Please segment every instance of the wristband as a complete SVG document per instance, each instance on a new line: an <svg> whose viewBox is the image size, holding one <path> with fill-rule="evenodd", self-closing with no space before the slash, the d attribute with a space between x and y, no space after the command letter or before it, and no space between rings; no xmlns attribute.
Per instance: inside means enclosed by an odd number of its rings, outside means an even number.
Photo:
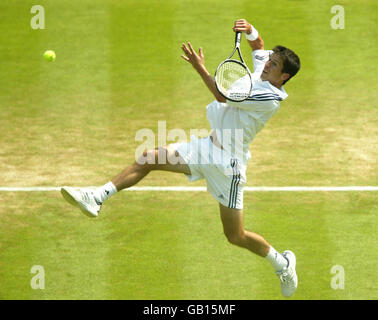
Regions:
<svg viewBox="0 0 378 320"><path fill-rule="evenodd" d="M252 41L256 40L258 38L259 34L257 30L258 29L255 29L251 24L252 30L253 31L249 34L245 33L246 37L247 40Z"/></svg>

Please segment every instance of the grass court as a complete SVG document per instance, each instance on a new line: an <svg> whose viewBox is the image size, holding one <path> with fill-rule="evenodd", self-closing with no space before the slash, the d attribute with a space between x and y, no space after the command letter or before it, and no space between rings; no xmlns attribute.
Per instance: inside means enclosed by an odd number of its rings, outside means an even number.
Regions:
<svg viewBox="0 0 378 320"><path fill-rule="evenodd" d="M229 55L234 42L233 21L243 17L258 28L268 50L278 44L292 48L301 58L301 70L285 87L289 97L251 145L252 158L247 171L248 186L378 186L378 107L376 99L378 2L371 0L309 1L291 0L280 1L168 0L41 0L37 3L45 8L45 30L33 30L30 25L33 15L30 11L35 2L28 0L1 1L0 48L0 186L14 187L85 186L102 185L135 159L135 151L142 142L134 140L137 130L148 128L157 134L158 121L166 121L167 130L181 128L189 135L190 129L208 128L205 106L214 99L191 66L181 59L181 43L190 41L196 49L203 47L207 69L213 73L218 64ZM217 204L210 194L203 192L121 192L104 204L99 219L89 219L63 200L58 191L44 192L0 192L0 299L282 299L278 280L268 262L228 243L223 233ZM343 192L245 192L244 197L244 219L246 229L259 233L279 251L290 249L296 253L299 284L294 299L378 299L376 250L378 213L377 191ZM137 186L205 186L204 180L189 184L183 174L153 172ZM30 285L33 265L42 265L45 271L45 290L33 290ZM336 265L344 266L346 288L336 291L331 286L331 268ZM332 29L330 23L333 16L331 9L337 3L345 8L345 29ZM48 49L56 50L57 60L52 63L44 61L42 55ZM249 48L243 36L242 51L247 64L252 68Z"/></svg>

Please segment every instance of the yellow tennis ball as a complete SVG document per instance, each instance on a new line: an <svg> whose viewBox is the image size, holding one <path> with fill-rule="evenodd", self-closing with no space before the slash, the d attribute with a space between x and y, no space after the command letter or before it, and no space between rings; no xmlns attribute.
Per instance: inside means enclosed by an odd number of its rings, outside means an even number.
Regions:
<svg viewBox="0 0 378 320"><path fill-rule="evenodd" d="M55 52L51 50L47 50L44 54L43 56L46 61L51 62L55 61L56 60L56 56Z"/></svg>

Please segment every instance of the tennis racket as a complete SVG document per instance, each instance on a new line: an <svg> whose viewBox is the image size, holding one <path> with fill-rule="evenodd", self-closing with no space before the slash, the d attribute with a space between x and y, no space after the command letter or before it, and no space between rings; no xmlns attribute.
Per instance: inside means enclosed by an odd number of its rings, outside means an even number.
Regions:
<svg viewBox="0 0 378 320"><path fill-rule="evenodd" d="M238 102L244 101L251 95L252 89L252 78L251 74L242 57L240 49L241 35L243 34L240 32L236 32L235 39L235 47L230 56L219 65L216 70L215 75L215 83L217 89L223 97L231 101ZM231 58L237 50L241 61L236 60Z"/></svg>

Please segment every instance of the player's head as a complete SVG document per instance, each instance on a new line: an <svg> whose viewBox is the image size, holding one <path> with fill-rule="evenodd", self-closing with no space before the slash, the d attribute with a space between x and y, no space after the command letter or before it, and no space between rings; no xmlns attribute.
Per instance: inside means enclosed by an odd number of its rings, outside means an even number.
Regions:
<svg viewBox="0 0 378 320"><path fill-rule="evenodd" d="M269 60L266 62L261 78L262 80L271 82L274 85L278 87L282 86L284 84L298 72L300 68L300 61L298 56L291 50L285 47L281 46L276 46L273 50L273 52L270 56Z"/></svg>

